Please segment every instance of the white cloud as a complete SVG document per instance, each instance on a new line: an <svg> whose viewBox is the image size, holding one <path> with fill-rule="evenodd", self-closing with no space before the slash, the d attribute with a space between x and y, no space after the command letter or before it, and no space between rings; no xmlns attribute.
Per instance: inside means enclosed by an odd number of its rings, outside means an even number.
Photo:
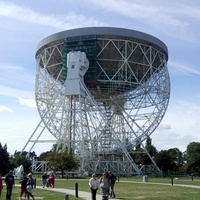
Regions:
<svg viewBox="0 0 200 200"><path fill-rule="evenodd" d="M175 83L172 87L172 95L168 109L160 125L152 135L156 142L155 145L159 149L166 149L180 146L182 151L189 142L199 139L199 131L200 123L198 79L200 72L198 68L199 30L198 26L200 18L199 6L199 2L195 1L181 0L174 1L144 0L110 0L106 1L98 0L78 0L74 1L62 0L48 2L48 0L41 1L37 0L31 1L0 0L0 8L1 46L3 47L0 51L0 94L1 101L0 112L4 112L1 118L1 140L7 142L10 147L20 150L33 131L40 120L36 107L34 99L34 89L35 71L33 66L35 66L34 53L37 43L43 38L56 31L72 28L88 26L111 26L124 27L149 33L159 38L169 46L170 59L168 64L173 73L171 77ZM41 7L48 3L48 9ZM14 139L7 137L12 135L15 133ZM188 43L188 41L197 41L197 43ZM19 138L16 145L16 138Z"/></svg>
<svg viewBox="0 0 200 200"><path fill-rule="evenodd" d="M106 24L101 22L100 22L92 17L88 18L81 14L75 14L74 12L70 12L64 15L53 15L55 14L48 15L42 14L28 8L22 7L12 3L5 1L1 2L0 3L0 11L1 9L0 15L6 17L8 17L23 21L30 23L30 22L42 25L54 27L62 30L64 29L73 28L81 26L102 26Z"/></svg>
<svg viewBox="0 0 200 200"><path fill-rule="evenodd" d="M156 130L161 131L163 131L171 129L171 125L168 123L162 123L161 121L161 123Z"/></svg>
<svg viewBox="0 0 200 200"><path fill-rule="evenodd" d="M18 98L20 104L23 105L28 106L26 107L36 108L36 104L35 100L32 99Z"/></svg>
<svg viewBox="0 0 200 200"><path fill-rule="evenodd" d="M19 96L29 98L34 98L34 93L32 92L26 91L22 89L17 89L10 87L5 86L0 84L0 95L13 97L17 97Z"/></svg>
<svg viewBox="0 0 200 200"><path fill-rule="evenodd" d="M196 109L200 109L200 106L193 103L189 102L185 100L177 100L176 102L181 106L185 108Z"/></svg>
<svg viewBox="0 0 200 200"><path fill-rule="evenodd" d="M200 104L198 103L193 103L193 102L180 99L178 100L176 100L176 104L175 104L176 106L179 110L179 114L181 114L183 116L187 115L189 118L186 123L187 125L190 122L194 122L194 119L197 120L200 118ZM183 121L183 118L182 119Z"/></svg>
<svg viewBox="0 0 200 200"><path fill-rule="evenodd" d="M191 19L195 17L196 21L200 19L199 11L194 5L193 8L190 4L173 3L168 2L163 4L158 1L154 1L154 3L150 3L146 0L140 1L116 0L111 0L107 1L97 0L93 1L93 0L82 1L78 0L80 4L85 4L89 7L94 6L106 15L111 13L119 17L120 15L128 19L135 20L136 25L138 21L147 27L145 28L150 27L163 33L179 39L195 42L199 42L198 33L195 37L195 33L191 31L191 26L193 26ZM91 26L107 26L112 19L107 19L102 22L89 15L85 13L86 15L78 13L75 11L70 11L65 13L53 14L46 14L24 7L18 5L7 1L0 2L1 16L11 18L30 23L40 24L41 25L53 27L62 30L72 28ZM93 12L93 16L97 15ZM66 2L66 4L70 2Z"/></svg>
<svg viewBox="0 0 200 200"><path fill-rule="evenodd" d="M200 70L196 68L190 64L185 63L185 60L184 62L182 61L176 61L170 60L168 64L169 66L170 67L171 67L179 71L180 72L184 73L184 75L189 75L193 74L200 75Z"/></svg>
<svg viewBox="0 0 200 200"><path fill-rule="evenodd" d="M13 65L9 63L0 63L0 68L1 72L3 69L5 73L7 71L8 72L12 72L10 71L15 70L19 71L23 68L15 65Z"/></svg>
<svg viewBox="0 0 200 200"><path fill-rule="evenodd" d="M0 105L0 112L6 111L7 112L14 112L12 110L5 106Z"/></svg>
<svg viewBox="0 0 200 200"><path fill-rule="evenodd" d="M0 95L12 97L18 98L16 97L29 98L34 98L34 83L35 75L31 72L33 71L29 71L24 67L15 65L7 63L0 63L0 72L1 70L0 77Z"/></svg>
<svg viewBox="0 0 200 200"><path fill-rule="evenodd" d="M85 0L84 2L88 4L95 4L96 7L100 8L105 12L113 13L124 16L131 19L141 22L145 25L153 28L173 37L192 42L196 42L200 39L191 31L190 27L192 26L190 18L194 18L191 13L197 13L196 19L199 20L200 16L199 11L196 7L192 7L190 4L186 4L182 5L179 1L178 3L172 2L165 2L155 1L150 3L148 0L139 1L123 0L112 0L106 1L98 0L92 1L94 0Z"/></svg>
<svg viewBox="0 0 200 200"><path fill-rule="evenodd" d="M161 150L167 150L171 148L177 148L181 151L183 152L185 151L188 144L194 141L199 141L200 139L199 135L195 132L192 134L191 135L189 131L185 136L182 131L178 130L174 131L173 130L163 131L156 130L151 136L153 145L160 151Z"/></svg>
<svg viewBox="0 0 200 200"><path fill-rule="evenodd" d="M34 72L29 70L24 66L22 66L10 63L0 63L0 72L1 70L0 77L0 82L3 84L7 83L5 84L16 86L21 83L26 82L25 86L27 86L27 82L29 84L33 84L35 79L35 74L31 73Z"/></svg>

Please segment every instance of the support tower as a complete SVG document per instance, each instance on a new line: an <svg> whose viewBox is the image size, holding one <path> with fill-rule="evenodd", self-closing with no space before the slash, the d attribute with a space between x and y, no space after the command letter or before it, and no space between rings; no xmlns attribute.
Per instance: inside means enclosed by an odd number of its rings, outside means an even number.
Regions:
<svg viewBox="0 0 200 200"><path fill-rule="evenodd" d="M150 35L140 32L127 29L107 27L90 27L69 30L57 33L42 40L37 46L36 59L36 84L35 93L38 111L41 117L41 123L54 136L58 147L66 149L78 158L81 164L81 170L91 173L102 173L105 169L110 170L117 174L141 175L142 171L129 154L136 146L144 141L157 128L165 114L168 105L170 93L170 81L167 67L168 53L166 45L158 39ZM35 130L26 145L31 141L34 142L33 146L38 142L43 130L39 134L36 140L32 141L32 136L37 132Z"/></svg>

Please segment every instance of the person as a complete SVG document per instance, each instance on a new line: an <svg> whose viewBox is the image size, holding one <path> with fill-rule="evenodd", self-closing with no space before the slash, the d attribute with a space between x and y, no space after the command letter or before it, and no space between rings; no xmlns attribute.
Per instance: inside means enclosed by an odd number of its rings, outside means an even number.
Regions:
<svg viewBox="0 0 200 200"><path fill-rule="evenodd" d="M27 185L27 189L26 187L27 191L27 195L28 199L29 200L31 196L33 200L35 200L35 199L32 193L33 193L33 187L35 184L35 182L33 178L32 179L32 175L30 172L28 175Z"/></svg>
<svg viewBox="0 0 200 200"><path fill-rule="evenodd" d="M107 172L104 172L100 178L99 183L102 190L102 195L104 196L108 196L108 189L110 185L109 181L108 174Z"/></svg>
<svg viewBox="0 0 200 200"><path fill-rule="evenodd" d="M114 190L114 186L117 179L115 175L111 173L113 172L110 171L109 173L110 185L110 197L111 197L115 198L116 196Z"/></svg>
<svg viewBox="0 0 200 200"><path fill-rule="evenodd" d="M20 196L19 200L21 200L24 193L25 197L26 200L27 195L27 183L28 179L26 173L25 174L24 172L23 177L20 181L21 185L21 189Z"/></svg>
<svg viewBox="0 0 200 200"><path fill-rule="evenodd" d="M0 200L1 198L1 194L3 187L3 182L2 173L0 171Z"/></svg>
<svg viewBox="0 0 200 200"><path fill-rule="evenodd" d="M46 172L44 172L44 174L42 176L42 182L43 188L46 187L47 187L47 185L48 177Z"/></svg>
<svg viewBox="0 0 200 200"><path fill-rule="evenodd" d="M110 178L109 174L110 176L109 172L105 174L108 174L106 175L109 181L110 184ZM110 195L110 185L108 188L108 195Z"/></svg>
<svg viewBox="0 0 200 200"><path fill-rule="evenodd" d="M50 187L54 188L55 184L55 176L52 172L49 177L49 183Z"/></svg>
<svg viewBox="0 0 200 200"><path fill-rule="evenodd" d="M98 181L95 174L92 174L92 176L89 181L89 185L91 190L92 200L96 200L96 195L98 188Z"/></svg>
<svg viewBox="0 0 200 200"><path fill-rule="evenodd" d="M8 174L7 174L5 178L6 188L6 200L11 200L12 192L12 190L14 186L15 180L14 179L13 172L11 169Z"/></svg>

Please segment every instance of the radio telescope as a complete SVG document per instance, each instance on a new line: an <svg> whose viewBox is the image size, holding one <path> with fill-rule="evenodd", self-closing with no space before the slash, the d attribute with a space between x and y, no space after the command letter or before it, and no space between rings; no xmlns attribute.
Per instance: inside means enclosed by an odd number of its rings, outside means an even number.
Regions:
<svg viewBox="0 0 200 200"><path fill-rule="evenodd" d="M141 174L141 170L128 153L150 136L158 126L164 116L168 105L170 94L170 81L167 67L168 53L166 45L158 39L150 35L140 32L128 29L105 27L90 27L68 30L54 34L44 39L38 44L36 54L36 83L35 94L38 111L45 128L55 137L58 149L66 149L80 160L81 166L81 170L98 173L102 173L105 169L110 170L117 174ZM38 142L43 130L42 130L35 141L33 146ZM33 141L31 138L36 132L35 130L28 142Z"/></svg>

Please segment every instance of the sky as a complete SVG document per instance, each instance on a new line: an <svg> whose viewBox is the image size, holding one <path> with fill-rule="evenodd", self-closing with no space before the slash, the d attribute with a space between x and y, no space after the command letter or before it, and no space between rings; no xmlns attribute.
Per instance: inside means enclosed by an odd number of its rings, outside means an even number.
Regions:
<svg viewBox="0 0 200 200"><path fill-rule="evenodd" d="M177 148L184 153L188 144L192 142L200 142L200 65L200 1L198 0L178 0L174 1L158 0L109 0L105 1L99 0L36 0L32 1L16 0L0 0L0 141L2 145L7 144L8 152L12 155L16 150L21 151L36 128L40 120L35 101L35 75L36 65L35 56L37 44L43 39L48 36L58 32L75 28L100 26L103 27L113 27L126 28L143 32L156 37L167 45L169 53L168 68L170 77L171 87L170 101L165 115L161 123L154 133L151 135L152 143L158 150L167 150L171 148ZM49 151L53 144L36 144L33 150L39 155L42 152ZM52 135L46 131L42 136L44 138L53 139Z"/></svg>

